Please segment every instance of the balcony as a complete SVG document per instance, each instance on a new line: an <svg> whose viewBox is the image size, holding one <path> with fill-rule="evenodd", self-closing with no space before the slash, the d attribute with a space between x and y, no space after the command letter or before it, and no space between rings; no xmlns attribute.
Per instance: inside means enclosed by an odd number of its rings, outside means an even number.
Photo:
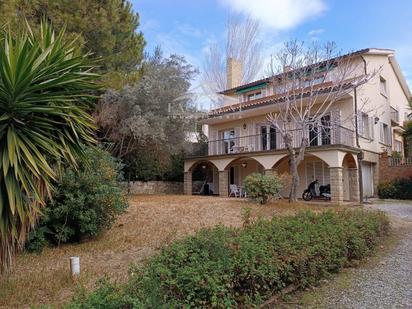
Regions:
<svg viewBox="0 0 412 309"><path fill-rule="evenodd" d="M397 125L399 124L399 111L395 108L391 106L390 108L391 110L391 122Z"/></svg>
<svg viewBox="0 0 412 309"><path fill-rule="evenodd" d="M204 153L203 155L221 155L254 152L260 152L282 150L287 149L280 134L275 132L276 133L269 133L236 137L217 140L212 140L208 142L208 153ZM303 130L301 129L289 131L292 133L292 144L294 148L300 147L303 137L307 137L309 141L309 147L333 145L354 146L354 131L338 125L331 127L321 126L310 129Z"/></svg>

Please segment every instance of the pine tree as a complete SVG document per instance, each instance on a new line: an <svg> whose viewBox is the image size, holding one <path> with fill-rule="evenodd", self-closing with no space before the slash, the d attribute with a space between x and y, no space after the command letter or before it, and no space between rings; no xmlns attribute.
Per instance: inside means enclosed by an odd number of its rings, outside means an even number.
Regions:
<svg viewBox="0 0 412 309"><path fill-rule="evenodd" d="M38 31L41 19L45 17L51 22L57 31L65 27L68 39L73 39L79 36L79 46L82 52L92 52L94 57L101 57L100 69L102 73L114 72L123 76L135 70L142 60L145 41L142 33L137 30L139 26L139 15L133 11L131 3L125 0L52 0L1 0L0 5L0 25L7 24L13 29L17 29L24 24L24 18L28 21L34 31Z"/></svg>

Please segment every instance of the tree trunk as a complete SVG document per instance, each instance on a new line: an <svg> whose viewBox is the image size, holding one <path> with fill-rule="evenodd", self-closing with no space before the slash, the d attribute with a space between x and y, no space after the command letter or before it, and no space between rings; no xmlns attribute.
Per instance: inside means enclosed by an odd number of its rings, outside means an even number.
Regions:
<svg viewBox="0 0 412 309"><path fill-rule="evenodd" d="M300 178L299 178L297 166L296 158L294 154L292 154L288 157L290 157L290 169L292 176L292 180L290 193L289 198L289 202L296 202L297 200L297 188L299 185Z"/></svg>

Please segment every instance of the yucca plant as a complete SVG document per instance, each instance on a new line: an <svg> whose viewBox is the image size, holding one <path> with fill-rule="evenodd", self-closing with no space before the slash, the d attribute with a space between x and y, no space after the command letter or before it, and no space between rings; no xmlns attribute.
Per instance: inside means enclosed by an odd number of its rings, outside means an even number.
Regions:
<svg viewBox="0 0 412 309"><path fill-rule="evenodd" d="M82 144L94 143L94 129L93 120L88 112L94 99L91 95L91 90L96 89L94 81L97 77L92 71L94 64L88 56L76 53L76 41L67 42L64 38L64 30L56 35L48 22L43 22L40 28L40 33L35 35L28 25L25 32L14 34L9 30L4 30L0 36L0 270L5 271L10 269L15 251L23 246L28 232L35 224L47 199L53 190L53 182L57 179L59 167L64 164L76 165L76 160L82 156Z"/></svg>

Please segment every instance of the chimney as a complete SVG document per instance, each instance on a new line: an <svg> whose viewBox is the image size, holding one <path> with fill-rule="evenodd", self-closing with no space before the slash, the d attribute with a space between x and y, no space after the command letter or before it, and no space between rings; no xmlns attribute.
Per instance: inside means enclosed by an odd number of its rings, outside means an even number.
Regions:
<svg viewBox="0 0 412 309"><path fill-rule="evenodd" d="M227 89L230 89L241 85L242 81L242 70L243 70L241 62L239 60L232 58L228 58L227 61L226 72L227 70Z"/></svg>

